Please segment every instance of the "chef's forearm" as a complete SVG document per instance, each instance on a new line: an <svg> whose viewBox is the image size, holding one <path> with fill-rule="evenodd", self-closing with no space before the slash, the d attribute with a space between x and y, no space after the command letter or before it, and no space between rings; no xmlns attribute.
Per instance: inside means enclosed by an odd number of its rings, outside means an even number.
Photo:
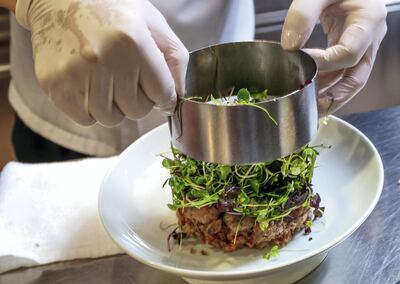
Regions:
<svg viewBox="0 0 400 284"><path fill-rule="evenodd" d="M13 12L15 12L16 2L18 0L0 0L0 6L3 7L4 7Z"/></svg>

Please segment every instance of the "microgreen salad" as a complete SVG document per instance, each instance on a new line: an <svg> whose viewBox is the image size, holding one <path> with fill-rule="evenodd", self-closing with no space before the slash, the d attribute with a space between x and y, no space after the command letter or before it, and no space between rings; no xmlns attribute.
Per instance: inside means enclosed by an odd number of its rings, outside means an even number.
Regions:
<svg viewBox="0 0 400 284"><path fill-rule="evenodd" d="M240 165L231 166L198 161L183 154L175 148L171 146L172 158L164 156L163 167L169 170L171 176L167 181L172 191L172 203L167 206L174 211L180 208L191 207L199 208L215 204L229 211L236 212L244 216L254 217L264 231L271 221L281 219L289 215L295 208L312 206L311 202L320 199L318 195L313 193L311 185L316 159L319 153L316 149L324 146L311 146L307 145L296 152L284 158L271 162L248 165Z"/></svg>

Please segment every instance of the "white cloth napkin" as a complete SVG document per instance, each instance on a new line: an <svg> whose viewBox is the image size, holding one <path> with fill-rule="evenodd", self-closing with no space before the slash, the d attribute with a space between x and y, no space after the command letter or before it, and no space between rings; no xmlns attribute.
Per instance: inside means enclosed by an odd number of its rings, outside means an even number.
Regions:
<svg viewBox="0 0 400 284"><path fill-rule="evenodd" d="M97 204L100 185L104 176L108 169L114 162L116 158L95 158L68 162L40 164L24 164L16 162L9 163L0 174L0 273L20 267L40 265L53 262L83 258L92 258L117 254L122 252L113 242L107 234L100 221Z"/></svg>

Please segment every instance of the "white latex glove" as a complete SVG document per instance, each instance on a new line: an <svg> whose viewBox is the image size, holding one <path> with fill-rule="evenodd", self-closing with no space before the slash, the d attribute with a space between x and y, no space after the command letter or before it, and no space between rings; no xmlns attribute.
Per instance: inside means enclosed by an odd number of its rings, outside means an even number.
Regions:
<svg viewBox="0 0 400 284"><path fill-rule="evenodd" d="M319 111L323 115L335 112L361 90L367 81L371 72L378 48L386 33L386 8L383 0L294 0L289 10L283 29L281 41L283 48L290 50L302 48L310 36L319 18L323 28L328 38L328 49L303 49L316 60L320 72L318 80L319 90Z"/></svg>
<svg viewBox="0 0 400 284"><path fill-rule="evenodd" d="M168 25L165 19L153 5L146 0L17 0L16 16L19 23L31 30L35 71L38 81L45 92L59 109L81 125L91 125L97 121L104 125L109 126L118 124L125 116L132 119L138 119L149 113L154 106L162 112L172 113L176 104L176 93L184 94L184 80L188 59L187 50Z"/></svg>

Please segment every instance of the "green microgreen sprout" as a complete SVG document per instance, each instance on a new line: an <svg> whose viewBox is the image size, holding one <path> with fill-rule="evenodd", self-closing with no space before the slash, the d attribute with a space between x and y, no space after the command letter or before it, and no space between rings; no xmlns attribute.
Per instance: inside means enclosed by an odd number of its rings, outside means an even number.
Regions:
<svg viewBox="0 0 400 284"><path fill-rule="evenodd" d="M254 93L250 93L248 89L244 88L240 88L237 94L237 96L236 103L240 105L245 105L257 108L264 112L275 125L278 125L276 120L271 116L269 112L266 108L256 104L259 102L266 101L267 101L268 97L267 93L267 89L261 92Z"/></svg>
<svg viewBox="0 0 400 284"><path fill-rule="evenodd" d="M271 251L269 251L263 255L263 259L268 260L273 257L275 257L279 256L279 247L276 245L275 245L269 250Z"/></svg>

